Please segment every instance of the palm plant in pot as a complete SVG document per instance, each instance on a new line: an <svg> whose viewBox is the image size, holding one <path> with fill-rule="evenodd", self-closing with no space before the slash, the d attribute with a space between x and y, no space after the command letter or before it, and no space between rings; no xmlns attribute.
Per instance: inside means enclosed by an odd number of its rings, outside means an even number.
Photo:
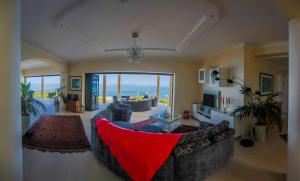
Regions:
<svg viewBox="0 0 300 181"><path fill-rule="evenodd" d="M44 104L33 96L34 92L29 88L31 88L31 84L30 83L26 84L25 83L21 83L20 91L21 93L21 104L22 122L22 130L23 134L29 127L30 123L30 116L31 114L35 116L39 114L40 114L39 108L40 108L44 111L46 111L46 108Z"/></svg>
<svg viewBox="0 0 300 181"><path fill-rule="evenodd" d="M64 88L65 87L60 87L62 88L55 89L55 91L48 93L48 99L50 99L54 101L55 111L58 112L60 111L61 104L60 100L63 99L61 100L65 100L65 98L62 91Z"/></svg>
<svg viewBox="0 0 300 181"><path fill-rule="evenodd" d="M244 118L250 118L251 122L250 130L250 134L248 139L242 139L241 142L242 145L253 145L253 141L251 139L253 132L253 124L255 118L255 135L257 141L264 141L266 138L267 125L271 122L275 122L281 132L283 121L281 113L281 109L278 105L274 98L279 97L280 93L271 94L267 96L262 96L259 91L253 92L251 88L246 86L231 79L227 79L229 84L238 84L240 87L240 92L245 96L246 104L235 109L232 114L238 119L240 120Z"/></svg>

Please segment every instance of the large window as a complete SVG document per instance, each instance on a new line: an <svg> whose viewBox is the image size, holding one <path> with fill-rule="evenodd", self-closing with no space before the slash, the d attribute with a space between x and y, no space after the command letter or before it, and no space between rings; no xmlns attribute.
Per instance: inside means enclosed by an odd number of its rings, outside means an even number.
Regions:
<svg viewBox="0 0 300 181"><path fill-rule="evenodd" d="M49 92L52 92L61 87L60 76L37 76L33 77L26 77L25 80L26 83L31 83L31 90L34 91L34 96L38 98L47 98Z"/></svg>
<svg viewBox="0 0 300 181"><path fill-rule="evenodd" d="M44 85L43 92L43 97L46 98L48 97L48 93L60 88L61 87L60 82L60 76L44 76L44 82L43 80Z"/></svg>
<svg viewBox="0 0 300 181"><path fill-rule="evenodd" d="M112 102L114 98L120 98L123 96L129 96L130 98L143 99L144 95L157 96L159 99L160 104L172 105L172 97L173 75L159 74L151 74L129 73L111 73L107 74L99 74L99 95L98 102L101 103Z"/></svg>
<svg viewBox="0 0 300 181"><path fill-rule="evenodd" d="M167 75L160 75L160 85L159 89L160 94L159 99L160 103L167 104L169 104L170 100L170 92L171 76Z"/></svg>
<svg viewBox="0 0 300 181"><path fill-rule="evenodd" d="M106 77L106 102L112 102L114 96L118 96L118 74L107 74Z"/></svg>
<svg viewBox="0 0 300 181"><path fill-rule="evenodd" d="M157 76L155 75L151 75L131 74L121 74L121 88L120 92L121 96L127 96L139 98L144 96L145 95L156 95L157 91L156 87L157 85Z"/></svg>
<svg viewBox="0 0 300 181"><path fill-rule="evenodd" d="M102 74L97 75L99 76L99 92L98 90L99 94L98 102L103 103L104 102L103 87L103 81L104 75Z"/></svg>
<svg viewBox="0 0 300 181"><path fill-rule="evenodd" d="M26 83L30 83L31 85L31 90L34 91L34 97L41 98L42 98L42 78L40 77L27 77L26 79Z"/></svg>

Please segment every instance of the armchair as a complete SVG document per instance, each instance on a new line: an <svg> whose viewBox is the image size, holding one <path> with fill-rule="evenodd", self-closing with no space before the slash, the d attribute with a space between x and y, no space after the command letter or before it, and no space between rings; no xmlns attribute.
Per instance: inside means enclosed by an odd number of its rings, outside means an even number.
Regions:
<svg viewBox="0 0 300 181"><path fill-rule="evenodd" d="M111 103L108 107L108 109L110 109L112 113L112 120L115 121L126 121L126 122L130 121L130 120L132 113L130 106L131 105L125 104L123 104L118 101L114 102L116 103Z"/></svg>

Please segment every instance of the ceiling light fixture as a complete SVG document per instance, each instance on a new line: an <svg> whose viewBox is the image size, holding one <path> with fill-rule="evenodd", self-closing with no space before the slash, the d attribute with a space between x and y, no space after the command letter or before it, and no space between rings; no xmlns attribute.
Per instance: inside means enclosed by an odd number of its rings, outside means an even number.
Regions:
<svg viewBox="0 0 300 181"><path fill-rule="evenodd" d="M144 60L144 52L142 48L142 47L137 44L138 33L133 31L132 36L134 43L132 47L128 48L127 47L126 53L127 51L127 59L129 63L133 63L138 64L142 63Z"/></svg>

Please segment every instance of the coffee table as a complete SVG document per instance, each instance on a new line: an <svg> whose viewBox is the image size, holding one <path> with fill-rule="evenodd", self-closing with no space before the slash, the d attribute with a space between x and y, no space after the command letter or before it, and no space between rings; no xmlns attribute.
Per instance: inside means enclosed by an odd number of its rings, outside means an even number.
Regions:
<svg viewBox="0 0 300 181"><path fill-rule="evenodd" d="M161 127L162 130L169 133L170 132L171 132L177 128L182 125L182 115L180 114L176 114L172 116L167 115L164 113L158 113L150 116L150 120L154 121L155 123L150 124L156 126Z"/></svg>

